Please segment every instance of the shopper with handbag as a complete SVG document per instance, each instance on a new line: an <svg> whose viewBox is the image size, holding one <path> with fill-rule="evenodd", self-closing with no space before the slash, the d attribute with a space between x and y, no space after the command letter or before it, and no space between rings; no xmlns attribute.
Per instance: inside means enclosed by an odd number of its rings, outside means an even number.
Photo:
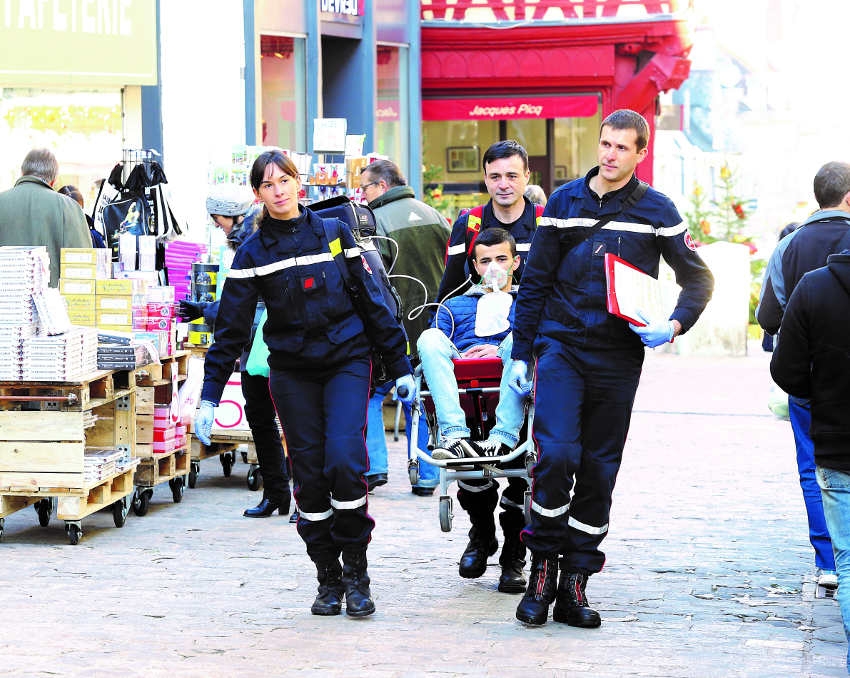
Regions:
<svg viewBox="0 0 850 678"><path fill-rule="evenodd" d="M239 364L241 388L245 403L245 414L255 445L260 473L263 481L263 495L259 504L242 512L245 517L258 518L271 516L277 511L281 516L289 513L291 501L289 464L284 452L274 407L268 388L268 372L264 375L253 374L244 368L255 340L259 320L265 308L264 303L259 300L252 324L251 335L241 355ZM224 184L211 187L206 200L206 209L212 221L225 234L230 261L239 247L254 232L259 211L249 190L244 187ZM214 329L219 307L219 301L208 302L180 300L179 313L183 320L190 321L203 317L206 324ZM298 517L294 512L289 521L294 522Z"/></svg>
<svg viewBox="0 0 850 678"><path fill-rule="evenodd" d="M249 178L256 196L265 204L256 232L239 247L223 287L213 343L207 354L201 404L194 427L201 442L208 442L215 408L219 401L235 360L249 338L252 317L259 297L263 299L269 312L263 335L269 350L269 386L291 457L299 515L297 529L317 570L319 591L310 611L319 615L339 615L344 597L348 616L361 617L374 613L367 567L367 548L375 522L368 513L366 473L370 470L365 438L372 349L378 352L394 378L401 399L411 401L416 393L403 330L385 304L379 286L363 263L351 229L338 220L329 230L321 217L297 203L301 182L295 164L281 151L276 149L262 153L253 164ZM342 252L359 293L355 298L347 288L334 256ZM328 232L340 233L329 241Z"/></svg>

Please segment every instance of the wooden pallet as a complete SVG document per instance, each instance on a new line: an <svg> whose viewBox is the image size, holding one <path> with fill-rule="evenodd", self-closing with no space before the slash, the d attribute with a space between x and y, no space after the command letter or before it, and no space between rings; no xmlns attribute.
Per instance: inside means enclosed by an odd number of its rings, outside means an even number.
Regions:
<svg viewBox="0 0 850 678"><path fill-rule="evenodd" d="M0 407L4 410L79 411L106 403L130 392L136 384L136 370L127 370L111 371L98 370L77 381L61 382L40 382L0 381Z"/></svg>
<svg viewBox="0 0 850 678"><path fill-rule="evenodd" d="M190 458L187 448L184 446L167 453L156 453L152 457L139 459L139 465L136 471L135 484L141 488L151 488L161 483L180 477L188 475L190 468Z"/></svg>
<svg viewBox="0 0 850 678"><path fill-rule="evenodd" d="M71 544L77 544L82 536L81 519L103 509L112 508L116 527L122 527L132 500L128 498L135 493L133 479L138 461L134 461L120 472L110 477L75 488L51 487L42 487L31 489L14 489L4 488L0 494L0 539L2 539L5 523L5 517L30 505L37 505L39 521L43 526L47 526L55 498L57 518L65 521L65 529Z"/></svg>
<svg viewBox="0 0 850 678"><path fill-rule="evenodd" d="M134 392L121 390L109 401L98 405L99 399L90 399L86 410L38 411L0 411L0 494L11 491L37 492L41 488L58 488L75 489L85 487L84 470L84 456L86 447L132 450L135 446Z"/></svg>
<svg viewBox="0 0 850 678"><path fill-rule="evenodd" d="M62 520L71 521L79 520L97 511L107 507L132 494L135 489L133 480L139 460L135 460L123 471L117 475L82 488L80 492L71 491L58 495L57 510L57 517Z"/></svg>
<svg viewBox="0 0 850 678"><path fill-rule="evenodd" d="M136 381L137 386L145 386L149 387L170 384L176 376L178 382L184 381L188 374L188 366L191 355L189 351L178 351L170 356L161 357L159 363L152 363L137 370Z"/></svg>

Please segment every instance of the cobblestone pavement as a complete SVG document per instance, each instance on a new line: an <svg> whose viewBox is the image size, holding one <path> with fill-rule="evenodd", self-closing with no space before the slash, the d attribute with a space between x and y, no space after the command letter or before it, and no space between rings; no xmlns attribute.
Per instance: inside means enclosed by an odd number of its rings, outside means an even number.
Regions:
<svg viewBox="0 0 850 678"><path fill-rule="evenodd" d="M590 580L588 596L604 617L601 629L581 630L552 622L533 630L514 621L518 597L495 592L498 568L495 555L481 580L463 580L457 576L457 560L465 546L468 522L461 510L450 533L440 532L436 497L418 498L409 491L403 442L391 443L390 483L370 496L370 510L377 522L369 557L377 614L365 619L313 617L308 611L315 592L314 573L293 526L283 518L247 520L240 513L260 497L246 488L244 463L225 479L217 459L204 460L196 489L187 489L182 502L174 505L167 485L157 487L147 516L130 516L120 530L105 511L83 520L83 541L71 547L59 520L42 529L31 507L8 517L1 550L0 581L6 614L0 645L0 675L27 676L375 676L637 676L660 677L737 676L842 676L846 647L837 603L814 598L813 552L809 546L790 427L767 412L768 356L754 349L747 358L705 358L648 354L614 502L605 570Z"/></svg>

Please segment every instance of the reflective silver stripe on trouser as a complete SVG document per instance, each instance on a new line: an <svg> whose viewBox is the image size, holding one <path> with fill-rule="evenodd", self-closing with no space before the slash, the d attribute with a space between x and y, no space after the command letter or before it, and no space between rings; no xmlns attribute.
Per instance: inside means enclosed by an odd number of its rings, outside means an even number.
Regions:
<svg viewBox="0 0 850 678"><path fill-rule="evenodd" d="M461 244L452 246L447 249L447 256L451 256L459 254L463 254L466 252L466 248L465 244Z"/></svg>
<svg viewBox="0 0 850 678"><path fill-rule="evenodd" d="M296 266L303 266L332 261L332 256L330 252L325 252L320 254L288 258L263 266L255 268L239 269L231 269L228 273L228 277L233 278L242 278L242 279L267 275Z"/></svg>
<svg viewBox="0 0 850 678"><path fill-rule="evenodd" d="M309 513L301 510L299 506L299 516L304 519L311 522L317 522L331 518L333 514L333 509L328 509L327 511L320 513Z"/></svg>
<svg viewBox="0 0 850 678"><path fill-rule="evenodd" d="M461 481L458 481L458 487L470 492L477 493L485 491L493 487L495 483L491 479L487 484L479 486L480 485L470 485L465 483Z"/></svg>
<svg viewBox="0 0 850 678"><path fill-rule="evenodd" d="M570 516L568 519L568 525L575 529L590 535L600 535L605 534L608 530L608 525L607 523L601 527L594 527L581 522Z"/></svg>
<svg viewBox="0 0 850 678"><path fill-rule="evenodd" d="M367 496L365 495L361 498L349 501L340 501L333 498L330 499L331 505L334 510L353 510L365 505L367 502Z"/></svg>
<svg viewBox="0 0 850 678"><path fill-rule="evenodd" d="M524 505L517 503L503 495L500 499L499 505L506 509L513 509L517 510L524 511Z"/></svg>
<svg viewBox="0 0 850 678"><path fill-rule="evenodd" d="M539 514L544 517L553 518L566 514L568 512L570 504L568 503L555 509L547 509L532 500L531 503L531 510Z"/></svg>

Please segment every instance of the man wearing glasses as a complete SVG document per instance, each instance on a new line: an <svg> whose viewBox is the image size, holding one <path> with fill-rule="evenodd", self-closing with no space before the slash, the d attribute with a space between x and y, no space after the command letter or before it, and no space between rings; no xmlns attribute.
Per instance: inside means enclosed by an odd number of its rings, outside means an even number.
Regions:
<svg viewBox="0 0 850 678"><path fill-rule="evenodd" d="M377 160L361 170L361 192L375 214L377 223L376 246L383 256L385 267L402 300L404 309L403 325L407 334L410 351L414 352L419 335L427 328L430 315L427 309L418 308L434 299L443 273L443 252L450 233L449 223L436 209L414 198L414 192L396 164L389 160ZM366 477L371 490L387 482L387 452L382 413L382 404L393 383L377 389L370 401L368 417L367 444L370 461L369 473ZM438 483L438 468L430 464L420 464L419 479L411 491L420 496L432 495ZM427 449L427 426L423 417L421 421L420 439L424 436L425 445L420 443L420 449ZM405 406L406 430L409 442L410 434L410 406ZM416 365L416 354L410 354L411 360Z"/></svg>

